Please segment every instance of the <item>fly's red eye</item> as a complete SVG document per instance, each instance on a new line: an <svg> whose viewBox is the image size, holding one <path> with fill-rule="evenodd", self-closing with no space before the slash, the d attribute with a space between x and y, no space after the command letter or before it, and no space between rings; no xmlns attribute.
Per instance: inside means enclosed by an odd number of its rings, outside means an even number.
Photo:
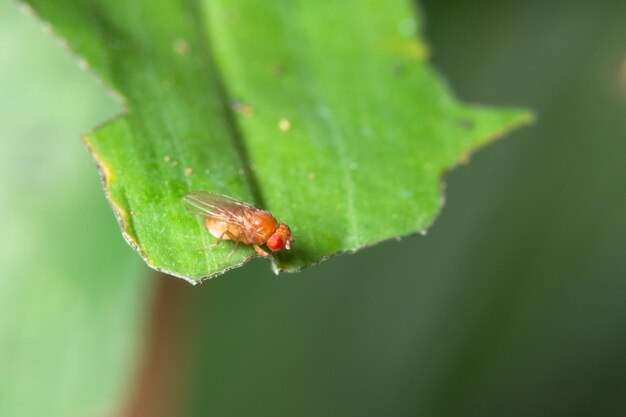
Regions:
<svg viewBox="0 0 626 417"><path fill-rule="evenodd" d="M273 251L281 250L284 244L283 240L278 234L274 234L269 238L267 242L267 246Z"/></svg>

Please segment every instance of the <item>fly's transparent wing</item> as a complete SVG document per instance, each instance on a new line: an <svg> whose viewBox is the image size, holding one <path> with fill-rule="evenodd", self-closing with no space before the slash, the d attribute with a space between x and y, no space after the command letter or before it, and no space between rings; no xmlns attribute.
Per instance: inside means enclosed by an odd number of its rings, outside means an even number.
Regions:
<svg viewBox="0 0 626 417"><path fill-rule="evenodd" d="M193 191L183 197L182 201L187 210L194 214L204 218L210 218L233 224L237 224L243 227L246 225L246 214L253 213L258 210L254 207L248 204L227 196L221 194L204 191Z"/></svg>

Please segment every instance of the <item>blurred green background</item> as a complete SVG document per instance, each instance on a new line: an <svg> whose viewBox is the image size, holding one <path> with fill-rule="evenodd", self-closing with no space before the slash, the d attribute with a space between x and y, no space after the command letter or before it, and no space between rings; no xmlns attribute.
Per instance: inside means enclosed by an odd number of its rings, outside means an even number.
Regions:
<svg viewBox="0 0 626 417"><path fill-rule="evenodd" d="M625 1L477 1L468 3L421 1L434 62L461 99L473 103L534 108L538 120L535 126L520 131L484 149L447 176L446 206L429 234L386 243L351 255L344 255L294 275L274 276L261 259L198 287L150 273L124 243L104 199L94 167L78 136L116 112L116 105L90 77L79 70L71 58L11 4L0 5L1 218L0 341L0 415L83 415L121 407L123 415L170 416L626 416L626 11Z"/></svg>
<svg viewBox="0 0 626 417"><path fill-rule="evenodd" d="M138 354L146 308L150 301L153 283L145 279L146 269L123 240L104 197L97 173L79 136L118 111L118 107L95 80L77 66L76 59L58 46L58 41L42 33L43 24L19 11L16 2L0 2L0 369L0 416L74 416L97 415L125 397Z"/></svg>

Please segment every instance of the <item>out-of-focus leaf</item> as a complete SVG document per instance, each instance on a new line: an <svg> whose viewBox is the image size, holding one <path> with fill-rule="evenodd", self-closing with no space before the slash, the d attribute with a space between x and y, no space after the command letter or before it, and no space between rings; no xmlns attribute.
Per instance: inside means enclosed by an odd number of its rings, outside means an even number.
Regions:
<svg viewBox="0 0 626 417"><path fill-rule="evenodd" d="M75 65L74 60L43 33L32 18L24 15L9 1L0 4L0 111L2 118L0 126L0 266L0 416L29 417L58 417L108 415L121 401L135 369L136 356L146 302L150 299L147 280L138 279L145 268L122 243L106 202L98 188L98 179L80 141L80 132L117 110L112 101L104 96L100 87Z"/></svg>
<svg viewBox="0 0 626 417"><path fill-rule="evenodd" d="M217 1L27 0L126 102L127 113L87 135L85 139L100 167L108 196L127 240L152 267L195 282L242 263L255 252L245 247L228 259L229 243L212 250L197 251L213 241L200 220L184 212L179 199L190 190L201 189L225 194L265 207L291 226L296 239L292 252L275 257L275 269L293 271L332 255L426 229L441 207L440 179L444 172L488 141L531 119L525 111L488 109L463 105L454 99L427 62L427 48L419 37L420 20L408 1L313 1L269 2L258 0Z"/></svg>

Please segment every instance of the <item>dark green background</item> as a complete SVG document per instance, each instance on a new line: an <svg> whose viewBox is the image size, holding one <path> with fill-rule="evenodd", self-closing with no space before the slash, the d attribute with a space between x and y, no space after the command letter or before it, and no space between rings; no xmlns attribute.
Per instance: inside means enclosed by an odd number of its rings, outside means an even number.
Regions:
<svg viewBox="0 0 626 417"><path fill-rule="evenodd" d="M434 62L463 101L483 104L534 108L538 123L488 147L447 176L446 206L428 236L416 236L336 258L298 274L273 277L267 263L259 260L196 288L175 279L147 277L160 287L156 326L145 357L151 371L144 398L134 411L161 404L161 416L175 408L178 416L617 416L626 415L626 98L626 3L618 1L422 2ZM110 212L101 219L114 229Z"/></svg>

